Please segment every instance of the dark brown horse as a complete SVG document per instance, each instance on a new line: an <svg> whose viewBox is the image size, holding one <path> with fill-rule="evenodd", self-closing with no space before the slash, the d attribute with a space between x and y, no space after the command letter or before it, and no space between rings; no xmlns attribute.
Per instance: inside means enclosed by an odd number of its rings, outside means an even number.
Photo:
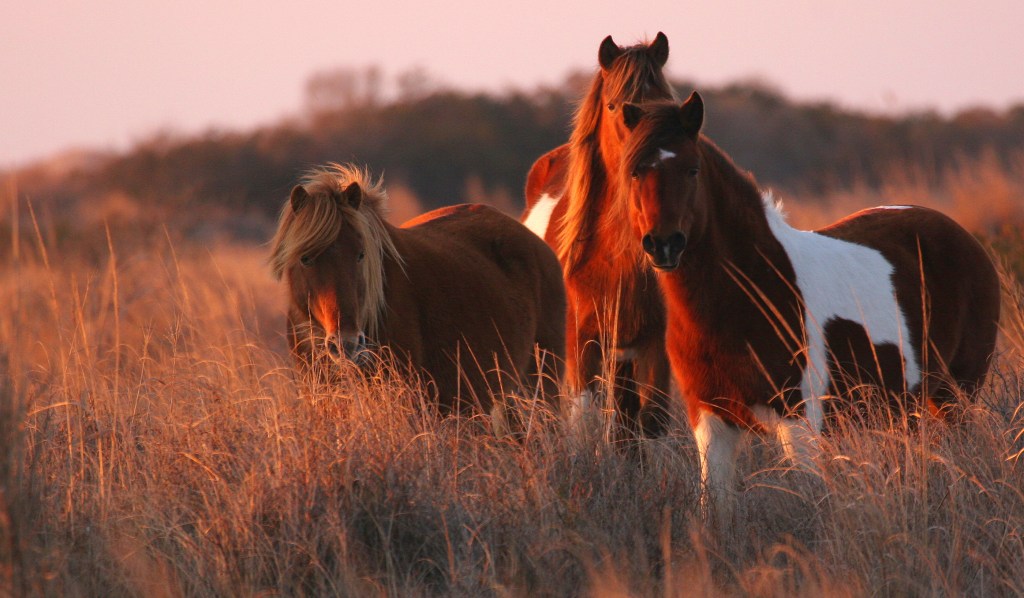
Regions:
<svg viewBox="0 0 1024 598"><path fill-rule="evenodd" d="M623 120L632 131L624 155L621 176L630 206L633 244L643 249L665 296L668 319L667 342L673 373L682 390L699 449L705 493L721 496L734 486L734 451L744 430L770 430L779 433L790 458L803 457L832 411L849 408L852 403L824 398L841 397L851 384L869 383L891 399L894 407L945 413L951 410L958 394L973 392L985 378L995 345L1000 305L1000 286L995 268L979 243L953 220L931 209L912 206L889 206L864 210L817 231L800 231L787 224L778 204L700 132L705 108L696 92L685 102L623 107Z"/></svg>
<svg viewBox="0 0 1024 598"><path fill-rule="evenodd" d="M676 97L662 72L669 52L667 37L660 32L651 43L619 48L609 35L600 45L598 55L600 69L577 110L570 142L539 158L529 173L526 190L527 208L521 220L555 249L564 267L569 304L567 330L567 368L569 385L576 395L598 396L602 366L616 356L620 363L615 385L618 389L616 403L622 422L629 430L639 425L648 436L664 431L670 378L663 343L664 326L663 307L650 269L636 256L606 242L627 212L618 202L618 172L623 141L627 133L618 114L625 103ZM602 339L610 339L617 351L615 356L605 356Z"/></svg>
<svg viewBox="0 0 1024 598"><path fill-rule="evenodd" d="M316 171L292 190L273 240L271 263L274 274L285 279L289 286L288 334L300 363L348 359L359 365L369 357L373 347L387 347L397 360L428 376L443 411L461 411L475 403L488 413L501 390L522 391L523 387L542 388L546 397L555 397L564 349L565 296L560 267L551 249L519 223L483 205L463 205L444 208L419 217L398 228L386 223L381 215L385 194L379 182L373 182L365 172L351 166L332 165Z"/></svg>

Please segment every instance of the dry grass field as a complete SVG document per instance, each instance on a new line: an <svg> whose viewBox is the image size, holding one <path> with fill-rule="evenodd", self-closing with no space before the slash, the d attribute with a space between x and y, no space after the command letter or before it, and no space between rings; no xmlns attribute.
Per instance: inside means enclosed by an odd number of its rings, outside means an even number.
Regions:
<svg viewBox="0 0 1024 598"><path fill-rule="evenodd" d="M385 372L331 389L306 387L294 379L283 338L283 290L269 278L264 247L186 242L158 226L90 224L88 231L63 232L19 203L21 228L12 226L12 197L6 198L0 272L0 594L61 595L621 596L1024 595L1024 297L1018 278L1024 205L1024 162L1018 169L964 168L931 181L894 180L889 196L893 203L930 201L970 226L995 247L1005 266L1006 301L997 367L961 425L954 426L877 411L841 422L824 441L813 472L783 465L779 447L755 440L742 458L736 519L721 527L704 525L698 509L698 465L691 435L685 426L628 452L608 445L598 426L568 434L563 414L540 412L522 442L494 437L487 418L438 420L410 386ZM812 211L797 197L787 204L794 220L808 226L882 199L857 191L836 195Z"/></svg>

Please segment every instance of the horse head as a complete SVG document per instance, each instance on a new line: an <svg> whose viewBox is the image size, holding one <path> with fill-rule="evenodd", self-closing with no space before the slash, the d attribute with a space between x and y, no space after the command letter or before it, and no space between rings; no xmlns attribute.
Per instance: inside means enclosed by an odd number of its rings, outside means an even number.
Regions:
<svg viewBox="0 0 1024 598"><path fill-rule="evenodd" d="M628 133L617 116L625 104L673 98L674 94L662 71L667 61L669 52L668 40L664 33L659 32L652 42L628 47L618 46L609 34L601 43L597 54L600 67L600 98L594 107L600 111L600 134L602 147L620 148Z"/></svg>
<svg viewBox="0 0 1024 598"><path fill-rule="evenodd" d="M368 357L368 337L374 337L384 305L384 256L398 256L393 242L386 232L380 213L385 194L379 183L372 183L368 174L352 166L334 165L314 172L301 184L294 187L284 208L273 244L271 263L275 275L288 282L290 306L290 325L297 330L309 330L309 339L303 339L314 350L335 360L347 359L359 364Z"/></svg>
<svg viewBox="0 0 1024 598"><path fill-rule="evenodd" d="M686 246L700 236L706 226L708 215L707 196L701 192L701 157L699 142L704 110L701 96L695 92L682 105L666 102L641 106L629 103L623 106L622 123L630 132L622 162L622 191L627 194L631 223L651 266L659 270L673 270L679 265Z"/></svg>
<svg viewBox="0 0 1024 598"><path fill-rule="evenodd" d="M323 349L334 359L347 358L357 363L366 343L361 305L365 301L366 282L362 272L362 264L366 253L361 236L351 218L341 218L333 239L325 239L326 243L308 248L287 271L291 302L300 312L308 314L312 325L323 334ZM318 197L301 184L294 187L290 195L290 205L295 214L301 215L304 210L315 210L314 202L330 202L342 214L346 209L357 210L362 199L362 191L358 183L352 182L341 191L325 190Z"/></svg>
<svg viewBox="0 0 1024 598"><path fill-rule="evenodd" d="M621 161L625 139L630 135L620 116L626 104L662 100L673 100L676 95L662 72L669 53L667 36L660 32L652 42L621 48L608 35L601 44L598 52L599 70L575 114L573 131L569 144L566 190L567 205L555 250L567 272L575 269L583 260L584 252L579 242L594 236L600 217L616 223L625 217L625 207L616 201L618 194L616 173ZM626 244L629 240L616 231L607 238L614 245Z"/></svg>

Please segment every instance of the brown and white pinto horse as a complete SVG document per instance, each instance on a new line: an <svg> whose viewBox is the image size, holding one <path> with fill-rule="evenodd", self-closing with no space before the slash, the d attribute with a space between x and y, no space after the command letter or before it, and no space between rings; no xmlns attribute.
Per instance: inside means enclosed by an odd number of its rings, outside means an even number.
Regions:
<svg viewBox="0 0 1024 598"><path fill-rule="evenodd" d="M272 243L271 267L275 275L286 280L289 288L288 335L299 363L331 363L331 359L365 362L374 346L387 347L398 362L428 376L443 412L463 411L475 402L486 412L492 410L492 397L502 391L521 391L523 386L542 389L547 398L555 397L564 351L565 297L560 265L549 247L516 221L484 205L460 205L435 210L395 228L381 217L386 195L379 181L374 183L367 173L350 165L332 165L315 171L291 192Z"/></svg>
<svg viewBox="0 0 1024 598"><path fill-rule="evenodd" d="M670 380L663 342L664 327L663 306L650 270L637 256L605 241L624 222L626 208L618 203L618 171L623 141L627 133L618 114L625 103L674 98L674 92L662 73L669 52L667 36L660 32L651 43L622 48L608 36L600 45L598 55L600 69L576 112L571 140L538 159L529 173L526 189L527 208L520 220L555 249L564 267L569 304L567 366L569 385L575 395L597 396L602 365L606 361L601 347L601 335L614 340L620 362L616 380L616 408L628 430L639 425L648 436L663 433L667 418L667 396Z"/></svg>
<svg viewBox="0 0 1024 598"><path fill-rule="evenodd" d="M803 457L830 414L851 404L823 398L841 396L848 383L866 382L882 390L894 406L943 413L952 409L957 393L972 393L984 380L994 348L1000 307L1000 286L995 268L979 243L953 220L934 210L909 205L866 209L818 231L800 231L788 225L778 205L708 139L700 135L705 108L696 92L683 104L664 103L624 107L623 120L632 131L625 150L621 174L630 207L634 242L644 250L665 296L668 321L667 342L673 373L682 391L699 450L705 494L719 497L733 488L735 449L743 431L776 431L789 458Z"/></svg>

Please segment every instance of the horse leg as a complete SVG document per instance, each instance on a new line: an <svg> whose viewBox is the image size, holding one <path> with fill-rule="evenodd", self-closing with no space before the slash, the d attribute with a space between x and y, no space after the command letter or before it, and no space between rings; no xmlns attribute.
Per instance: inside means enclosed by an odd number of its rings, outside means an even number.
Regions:
<svg viewBox="0 0 1024 598"><path fill-rule="evenodd" d="M735 498L733 494L736 483L736 460L741 432L737 427L711 412L701 410L694 432L701 468L701 507L704 517L709 520L715 520L722 525L728 524L732 519Z"/></svg>
<svg viewBox="0 0 1024 598"><path fill-rule="evenodd" d="M670 368L663 341L646 347L637 357L634 368L639 398L639 421L640 429L645 437L654 438L662 436L666 433L670 420Z"/></svg>
<svg viewBox="0 0 1024 598"><path fill-rule="evenodd" d="M565 329L562 321L553 326L539 325L535 338L533 358L529 364L527 380L535 396L539 396L549 407L554 407L559 393L559 384L562 377L565 360Z"/></svg>
<svg viewBox="0 0 1024 598"><path fill-rule="evenodd" d="M578 427L589 418L596 402L600 407L601 387L600 377L603 352L597 339L588 336L578 329L570 329L566 354L566 375L569 394L569 419L572 427Z"/></svg>
<svg viewBox="0 0 1024 598"><path fill-rule="evenodd" d="M928 406L933 413L948 421L959 421L965 416L967 406L983 383L990 368L992 348L995 344L995 332L979 325L975 334L965 335L949 363L941 363L938 356L933 355L931 359L937 366L931 366L940 374L930 374L933 379L929 381Z"/></svg>
<svg viewBox="0 0 1024 598"><path fill-rule="evenodd" d="M618 425L616 429L616 441L624 442L638 438L640 434L639 425L639 415L641 404L635 372L635 361L631 359L617 359L615 363L614 382L611 390L614 400L615 410L618 417Z"/></svg>
<svg viewBox="0 0 1024 598"><path fill-rule="evenodd" d="M819 451L819 432L815 431L809 421L803 417L783 417L770 408L754 406L751 411L757 421L765 431L774 433L780 443L785 459L793 466L805 471L817 471L814 459Z"/></svg>
<svg viewBox="0 0 1024 598"><path fill-rule="evenodd" d="M535 345L533 358L530 363L528 370L528 380L531 386L533 396L541 399L549 406L554 406L559 393L559 381L562 375L562 359L554 347L539 340Z"/></svg>

